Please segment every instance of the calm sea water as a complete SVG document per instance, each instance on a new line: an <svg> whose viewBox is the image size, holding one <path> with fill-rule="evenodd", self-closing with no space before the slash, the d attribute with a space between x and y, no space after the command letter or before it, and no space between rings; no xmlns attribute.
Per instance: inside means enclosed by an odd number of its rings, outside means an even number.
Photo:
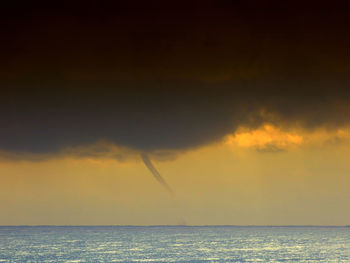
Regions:
<svg viewBox="0 0 350 263"><path fill-rule="evenodd" d="M226 226L195 227L169 226L137 227L106 226L86 227L53 227L49 226L31 227L12 227L2 226L0 230L0 262L281 262L350 262L350 227L238 227Z"/></svg>

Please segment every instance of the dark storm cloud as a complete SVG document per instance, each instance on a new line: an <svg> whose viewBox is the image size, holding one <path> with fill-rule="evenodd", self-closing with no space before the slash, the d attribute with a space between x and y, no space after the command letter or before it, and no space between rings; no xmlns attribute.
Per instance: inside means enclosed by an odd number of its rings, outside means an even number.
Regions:
<svg viewBox="0 0 350 263"><path fill-rule="evenodd" d="M298 124L310 129L321 126L336 127L349 123L350 46L348 10L337 2L322 4L311 1L306 4L289 1L277 4L271 1L197 1L188 3L161 1L141 4L136 2L127 4L122 1L111 4L97 3L70 3L63 1L57 4L49 3L17 5L8 2L1 12L1 52L0 71L1 85L0 108L0 150L42 153L55 153L63 148L91 144L98 140L105 140L119 145L146 152L157 150L181 150L195 147L218 140L241 125L255 127L266 121L275 122L282 125Z"/></svg>

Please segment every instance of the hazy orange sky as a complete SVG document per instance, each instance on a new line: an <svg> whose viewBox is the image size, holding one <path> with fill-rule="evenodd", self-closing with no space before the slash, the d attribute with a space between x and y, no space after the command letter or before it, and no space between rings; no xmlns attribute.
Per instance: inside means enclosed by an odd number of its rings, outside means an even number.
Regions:
<svg viewBox="0 0 350 263"><path fill-rule="evenodd" d="M0 162L0 225L43 224L97 224L101 225L138 224L144 225L155 224L235 224L240 225L305 224L340 225L349 224L350 216L348 205L350 194L348 190L350 166L348 159L350 152L350 129L346 128L335 131L321 129L310 132L295 129L291 131L282 130L270 125L265 125L255 130L240 129L236 134L228 135L224 140L180 154L167 160L154 160L155 165L174 191L173 197L155 180L136 154L122 161L103 157L79 157L63 153L59 156L39 161L14 160L4 159Z"/></svg>

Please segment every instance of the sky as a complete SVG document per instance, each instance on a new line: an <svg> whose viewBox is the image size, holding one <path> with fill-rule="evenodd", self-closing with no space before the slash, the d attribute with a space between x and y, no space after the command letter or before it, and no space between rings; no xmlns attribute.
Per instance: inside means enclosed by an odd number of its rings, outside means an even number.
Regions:
<svg viewBox="0 0 350 263"><path fill-rule="evenodd" d="M0 225L131 225L178 224L201 225L349 225L350 213L347 208L350 198L348 191L350 166L348 159L350 147L350 65L348 9L339 1L326 2L310 1L214 1L155 1L73 2L63 1L23 3L6 3L1 11L0 116Z"/></svg>

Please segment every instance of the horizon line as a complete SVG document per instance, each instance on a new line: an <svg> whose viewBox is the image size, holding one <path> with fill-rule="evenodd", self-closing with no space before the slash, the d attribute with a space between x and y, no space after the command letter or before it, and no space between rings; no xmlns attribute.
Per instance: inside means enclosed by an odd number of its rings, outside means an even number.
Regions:
<svg viewBox="0 0 350 263"><path fill-rule="evenodd" d="M60 225L52 224L53 225L45 224L40 224L26 225L22 224L24 225L0 225L0 227L350 227L350 225L314 225L310 224L302 225L292 225L294 224L288 225L235 225L225 224L221 225L219 224L217 225L213 224L213 225L209 224L201 225L179 224L165 224L143 225L126 225L122 224L114 225L98 225L100 224L92 225L63 225L65 224Z"/></svg>

